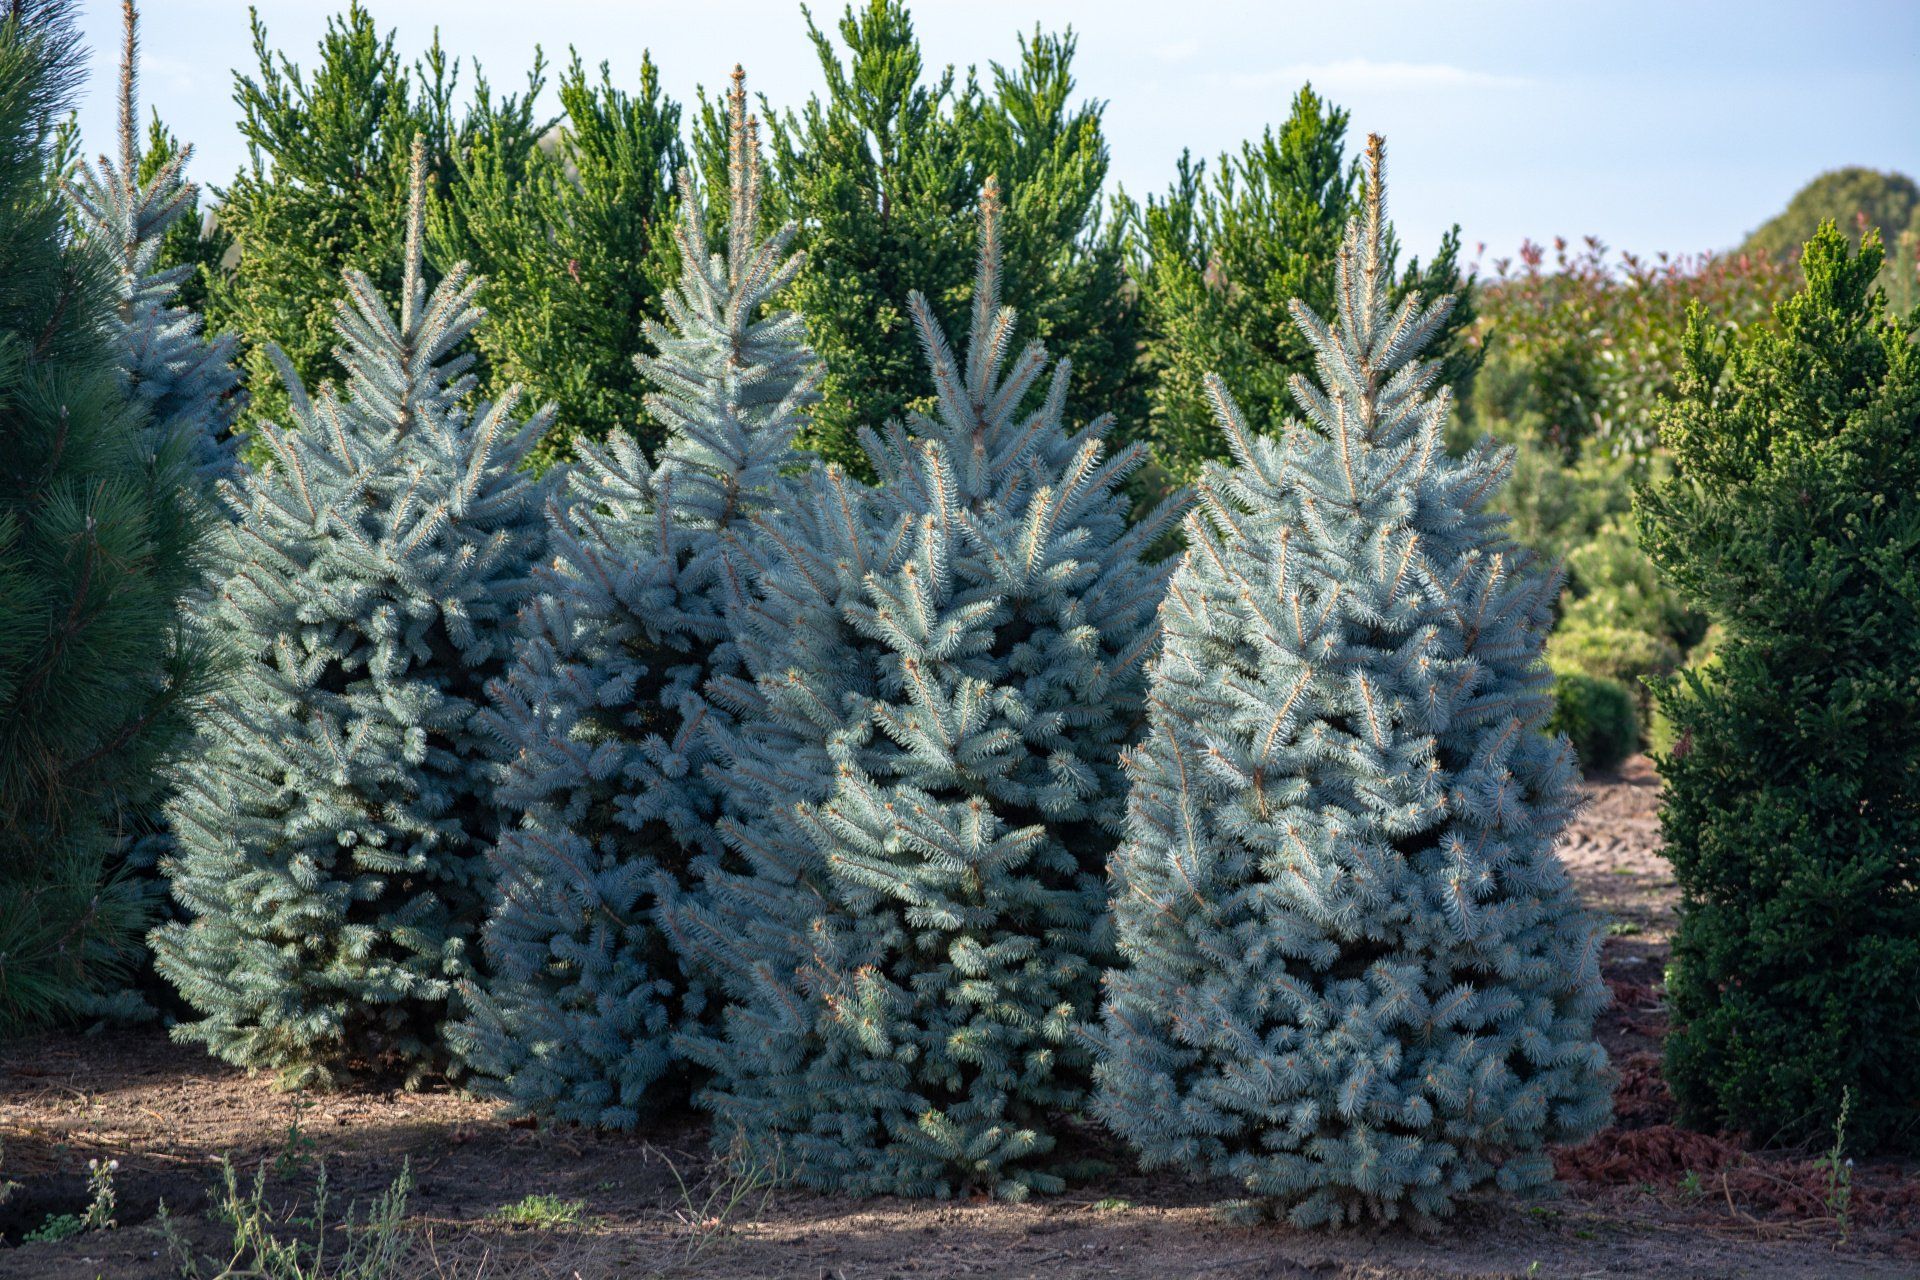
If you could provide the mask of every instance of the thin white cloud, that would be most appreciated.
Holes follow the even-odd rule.
[[[190,91],[200,82],[199,69],[188,60],[142,51],[141,72],[143,81],[149,84],[163,83],[170,89],[183,92]]]
[[[1187,38],[1162,45],[1154,50],[1154,56],[1161,61],[1170,62],[1182,62],[1192,60],[1200,51],[1200,42],[1194,38]]]
[[[1498,74],[1441,63],[1421,63],[1358,58],[1316,63],[1297,63],[1258,72],[1228,73],[1220,78],[1227,88],[1240,91],[1263,91],[1295,87],[1310,80],[1318,88],[1339,92],[1439,92],[1459,90],[1528,88],[1535,82],[1526,77]]]

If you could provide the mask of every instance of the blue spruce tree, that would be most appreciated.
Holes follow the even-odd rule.
[[[866,491],[835,466],[813,471],[804,494],[737,547],[730,613],[753,680],[716,681],[713,695],[742,720],[725,740],[728,856],[702,858],[699,891],[666,913],[681,952],[714,974],[728,1001],[717,1029],[687,1034],[685,1051],[714,1074],[700,1100],[753,1151],[809,1184],[865,1194],[957,1195],[981,1188],[1012,1199],[1061,1186],[1045,1168],[1052,1113],[1081,1098],[1090,1065],[1077,1030],[1090,1015],[1105,951],[1104,862],[1120,822],[1119,752],[1138,722],[1163,575],[1141,553],[1174,519],[1171,506],[1131,529],[1119,485],[1141,460],[1137,450],[1106,454],[1107,418],[1070,434],[1061,423],[1070,370],[1062,363],[1043,386],[1047,357],[1037,342],[1009,361],[1015,317],[1000,302],[997,192],[988,184],[970,344],[962,366],[919,294],[910,308],[934,379],[934,410],[862,440],[881,487]]]
[[[467,1012],[454,1038],[479,1091],[502,1098],[523,1113],[610,1127],[629,1127],[660,1101],[660,1083],[675,1057],[669,1039],[705,1003],[653,919],[657,900],[685,882],[693,857],[719,849],[709,732],[727,717],[702,697],[708,679],[739,669],[723,620],[725,540],[775,508],[798,456],[792,444],[819,375],[798,316],[771,306],[801,265],[787,249],[793,226],[759,237],[761,170],[756,122],[747,116],[743,75],[736,69],[730,95],[730,193],[724,253],[710,252],[693,183],[683,185],[679,227],[680,281],[664,298],[667,321],[646,329],[656,353],[636,361],[653,390],[646,405],[667,436],[653,465],[630,437],[617,432],[602,449],[582,441],[564,497],[551,511],[553,559],[539,574],[539,594],[524,613],[511,673],[494,689],[489,724],[508,752],[498,792],[517,817],[494,853],[498,899],[483,935],[490,976],[466,990]]]
[[[131,0],[125,0],[117,164],[102,156],[94,169],[82,167],[67,191],[82,236],[111,267],[117,307],[111,331],[127,389],[150,413],[146,433],[150,453],[181,437],[195,471],[209,484],[233,475],[237,455],[231,441],[232,425],[244,401],[235,364],[239,344],[231,335],[205,338],[200,317],[177,303],[177,294],[196,268],[191,263],[161,270],[159,264],[168,232],[196,205],[196,188],[183,175],[192,148],[182,147],[141,182],[135,104],[138,16]]]
[[[204,1017],[175,1029],[230,1062],[280,1070],[287,1083],[324,1082],[344,1067],[394,1064],[414,1078],[444,1062],[441,1028],[455,984],[470,971],[468,940],[484,911],[484,850],[497,834],[486,739],[474,721],[485,683],[505,669],[513,615],[530,591],[530,567],[543,550],[542,487],[519,468],[546,418],[514,423],[515,394],[478,404],[460,345],[480,320],[474,280],[457,267],[428,295],[420,255],[425,151],[417,146],[402,298],[395,318],[362,274],[350,272],[337,326],[346,388],[310,396],[282,359],[297,431],[261,426],[271,464],[224,489],[240,518],[220,542],[218,583],[198,624],[237,647],[239,672],[203,716],[199,744],[179,773],[169,816],[179,851],[167,864],[176,898],[192,918],[154,932],[158,969]]]
[[[80,167],[64,189],[82,241],[108,268],[114,308],[108,327],[111,347],[128,397],[147,414],[140,441],[147,458],[178,452],[195,481],[194,492],[211,498],[220,478],[235,478],[238,461],[231,428],[245,397],[236,368],[237,340],[229,336],[204,339],[201,318],[177,302],[181,288],[197,268],[191,263],[164,269],[159,266],[170,232],[197,207],[197,189],[183,177],[191,147],[178,148],[158,162],[143,183],[139,174],[146,166],[137,144],[137,13],[132,0],[126,0],[119,96],[118,163],[101,156],[95,169]],[[124,811],[121,861],[129,872],[123,887],[163,909],[166,891],[157,868],[171,848],[161,815],[162,795]],[[128,986],[91,1005],[91,1014],[124,1020],[152,1017],[157,1012],[141,993]],[[150,968],[137,975],[142,986],[151,984]],[[206,646],[188,639],[188,648]]]
[[[1382,143],[1373,137],[1366,207],[1346,231],[1331,328],[1297,302],[1293,315],[1316,356],[1319,386],[1296,376],[1292,390],[1307,419],[1278,440],[1253,435],[1217,379],[1212,390],[1237,466],[1211,468],[1161,615],[1166,641],[1152,673],[1150,736],[1131,758],[1126,840],[1114,857],[1113,894],[1122,967],[1108,975],[1095,1112],[1156,1164],[1229,1179],[1300,1224],[1445,1215],[1460,1195],[1491,1180],[1517,1191],[1551,1179],[1544,1143],[1578,1140],[1606,1119],[1610,1090],[1591,1022],[1607,997],[1598,970],[1598,939],[1551,847],[1570,811],[1576,769],[1568,743],[1545,736],[1550,677],[1539,663],[1558,583],[1512,543],[1487,504],[1509,473],[1508,453],[1484,446],[1455,461],[1441,447],[1449,396],[1431,394],[1438,366],[1415,358],[1444,321],[1450,301],[1391,303],[1383,246]]]

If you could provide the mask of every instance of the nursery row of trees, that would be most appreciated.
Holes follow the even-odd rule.
[[[1311,363],[1285,312],[1291,298],[1329,306],[1337,245],[1360,189],[1343,110],[1304,87],[1286,120],[1212,162],[1183,158],[1165,193],[1107,199],[1103,104],[1074,98],[1072,33],[1022,36],[1009,63],[961,75],[928,62],[901,3],[851,9],[831,32],[808,23],[826,88],[797,111],[760,103],[771,147],[764,202],[770,226],[793,219],[806,260],[790,294],[825,365],[821,398],[802,443],[870,480],[857,429],[926,406],[905,299],[919,287],[947,325],[961,320],[969,295],[976,196],[989,174],[1002,180],[1010,304],[1076,371],[1068,415],[1114,412],[1121,439],[1151,446],[1130,487],[1139,514],[1223,452],[1203,383],[1209,371],[1232,371],[1251,424],[1266,431],[1291,412],[1287,382]],[[217,331],[239,336],[255,396],[241,423],[285,416],[266,344],[278,345],[307,380],[330,376],[331,304],[348,267],[395,289],[411,139],[425,135],[434,189],[427,245],[429,275],[466,261],[483,277],[490,324],[477,335],[477,369],[557,408],[534,465],[570,456],[571,441],[628,429],[649,453],[663,440],[631,361],[676,274],[676,173],[698,172],[707,191],[723,186],[727,149],[720,101],[672,102],[643,54],[633,90],[573,56],[555,76],[539,59],[517,91],[504,94],[437,44],[411,63],[357,2],[331,24],[304,73],[254,20],[256,66],[235,83],[250,163],[223,191],[217,220],[176,222],[162,259],[196,267],[182,294]],[[1612,263],[1594,241],[1545,268],[1537,247],[1482,281],[1463,271],[1458,233],[1398,271],[1401,289],[1458,299],[1432,352],[1463,404],[1455,447],[1484,430],[1521,450],[1512,508],[1520,540],[1568,564],[1565,619],[1550,660],[1562,677],[1556,721],[1590,763],[1606,765],[1669,730],[1642,682],[1710,661],[1716,636],[1639,552],[1629,492],[1665,466],[1650,414],[1674,385],[1688,301],[1698,299],[1729,325],[1762,324],[1800,278],[1791,257],[1828,210],[1858,239],[1854,210],[1901,244],[1881,279],[1900,307],[1920,297],[1915,260],[1920,193],[1903,177],[1847,169],[1819,180],[1732,257]],[[144,164],[178,150],[156,118]],[[550,79],[563,114],[548,120],[534,106]]]
[[[761,124],[738,73],[681,145],[677,107],[570,70],[562,132],[482,85],[456,122],[451,63],[436,51],[407,72],[359,8],[335,24],[313,78],[268,53],[238,90],[257,157],[195,239],[183,148],[134,126],[132,8],[118,161],[65,167],[55,125],[75,65],[64,0],[37,0],[0,19],[0,124],[12,128],[0,373],[0,587],[23,602],[0,639],[6,882],[0,975],[9,1016],[133,1013],[137,931],[162,885],[173,903],[150,940],[184,1037],[303,1085],[368,1070],[448,1074],[533,1116],[619,1127],[689,1101],[796,1178],[855,1192],[1026,1194],[1062,1185],[1052,1154],[1062,1116],[1087,1110],[1158,1162],[1232,1180],[1302,1222],[1442,1213],[1483,1183],[1521,1191],[1552,1176],[1544,1146],[1589,1134],[1608,1114],[1597,933],[1552,854],[1578,772],[1568,741],[1542,731],[1571,705],[1545,662],[1563,585],[1501,509],[1515,465],[1623,434],[1585,404],[1511,447],[1447,448],[1454,398],[1478,364],[1449,243],[1429,268],[1397,262],[1378,140],[1349,167],[1343,114],[1304,91],[1285,129],[1112,224],[1097,215],[1098,110],[1069,104],[1071,41],[1036,34],[991,87],[923,79],[905,10],[881,0],[841,23],[851,63],[817,30],[830,98]],[[1848,1099],[1874,1141],[1899,1142],[1913,1093],[1897,999],[1878,1010],[1888,1038],[1820,1037],[1864,982],[1891,992],[1920,968],[1901,925],[1914,853],[1914,797],[1875,802],[1831,735],[1911,757],[1914,564],[1915,348],[1872,284],[1881,259],[1824,230],[1808,250],[1805,290],[1735,334],[1694,312],[1660,437],[1640,485],[1649,581],[1724,628],[1719,664],[1658,694],[1676,736],[1670,833],[1689,906],[1676,961],[1675,1089],[1694,1118],[1803,1134]],[[622,252],[620,307],[583,308],[572,288]],[[491,286],[450,253],[508,260]],[[1551,403],[1542,378],[1511,403]]]
[[[1103,195],[1109,160],[1101,102],[1075,98],[1075,36],[1035,30],[983,76],[929,64],[903,3],[851,7],[831,33],[806,20],[827,89],[795,110],[759,103],[769,151],[762,214],[768,228],[793,220],[805,261],[790,293],[824,365],[820,404],[805,428],[804,445],[870,480],[858,428],[926,407],[907,295],[919,288],[946,326],[962,322],[970,299],[979,193],[989,175],[1001,181],[1008,297],[1032,332],[1077,369],[1067,411],[1077,419],[1113,411],[1128,437],[1154,444],[1156,497],[1221,453],[1201,379],[1212,368],[1244,367],[1267,381],[1247,387],[1248,410],[1260,425],[1286,412],[1286,378],[1311,366],[1285,315],[1290,298],[1329,303],[1336,249],[1359,192],[1359,167],[1346,153],[1347,113],[1304,88],[1285,123],[1211,164],[1183,161],[1171,189],[1140,204]],[[274,381],[266,345],[279,345],[305,380],[330,375],[330,308],[342,270],[360,269],[385,290],[397,288],[412,139],[425,135],[433,190],[426,247],[430,273],[467,261],[485,280],[490,323],[477,337],[478,368],[557,408],[538,460],[568,456],[571,441],[627,429],[649,451],[664,438],[630,358],[677,277],[677,174],[693,172],[706,192],[726,189],[726,105],[718,96],[683,105],[668,98],[643,54],[635,90],[573,56],[555,77],[538,59],[517,91],[504,94],[436,44],[411,64],[358,0],[330,24],[307,71],[276,49],[255,17],[256,69],[236,78],[235,100],[252,159],[224,190],[207,238],[190,245],[184,220],[168,244],[169,260],[195,261],[210,328],[239,335],[254,382]],[[1463,387],[1476,361],[1465,337],[1475,313],[1452,233],[1426,264],[1406,263],[1400,287],[1461,298],[1437,347],[1450,383]],[[283,417],[285,396],[262,385],[245,421]],[[562,116],[538,117],[534,102],[552,78]],[[725,209],[704,196],[710,234]],[[155,121],[157,145],[175,148]]]

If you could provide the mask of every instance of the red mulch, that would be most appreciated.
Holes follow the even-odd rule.
[[[1627,1056],[1615,1065],[1619,1080],[1614,1093],[1614,1129],[1633,1131],[1669,1124],[1675,1115],[1675,1103],[1662,1075],[1659,1055],[1652,1052],[1641,1052]]]

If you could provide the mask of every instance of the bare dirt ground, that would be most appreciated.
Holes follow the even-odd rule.
[[[930,1277],[1395,1280],[1453,1277],[1920,1277],[1920,1167],[1885,1164],[1855,1168],[1844,1224],[1825,1172],[1808,1152],[1751,1152],[1734,1140],[1676,1130],[1657,1057],[1664,1026],[1660,982],[1675,911],[1672,878],[1658,852],[1657,779],[1643,758],[1587,783],[1587,805],[1560,850],[1591,903],[1612,920],[1603,967],[1617,997],[1602,1034],[1619,1074],[1615,1125],[1582,1147],[1556,1153],[1563,1184],[1557,1197],[1524,1205],[1497,1198],[1469,1206],[1435,1235],[1398,1227],[1323,1234],[1221,1224],[1208,1207],[1232,1191],[1134,1172],[1123,1149],[1089,1130],[1081,1155],[1110,1169],[1064,1195],[1031,1205],[850,1201],[787,1190],[732,1199],[727,1173],[697,1123],[621,1136],[517,1127],[455,1092],[288,1095],[150,1031],[103,1036],[51,1035],[0,1046],[0,1126],[5,1176],[23,1185],[0,1209],[0,1276],[61,1280],[156,1280],[178,1274],[157,1224],[161,1199],[192,1244],[211,1255],[229,1234],[210,1212],[220,1157],[229,1155],[245,1176],[265,1164],[272,1201],[287,1215],[306,1213],[317,1169],[327,1167],[334,1214],[383,1190],[406,1162],[416,1183],[408,1208],[409,1253],[396,1276],[453,1280],[794,1277],[800,1280],[922,1280]],[[119,1160],[117,1227],[56,1243],[17,1243],[50,1215],[84,1206],[88,1159]],[[492,1215],[532,1193],[585,1202],[573,1224],[543,1229],[502,1225]]]

